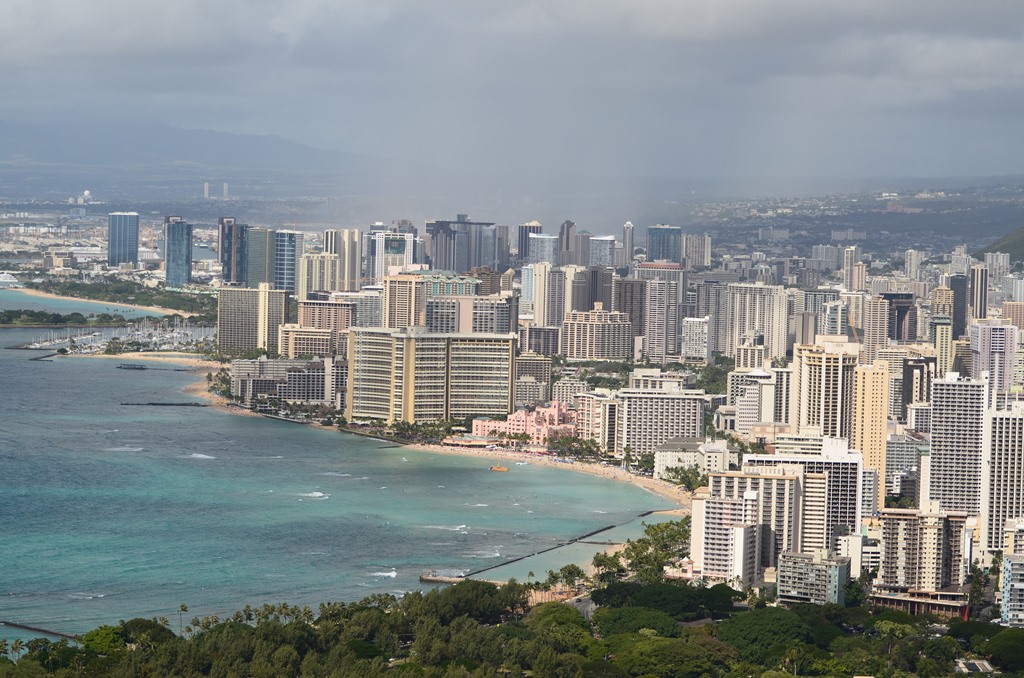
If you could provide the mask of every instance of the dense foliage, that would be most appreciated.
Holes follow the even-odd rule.
[[[105,313],[85,315],[81,313],[62,314],[43,311],[22,309],[0,310],[0,325],[51,325],[55,326],[76,325],[93,325],[97,326],[118,325],[123,325],[128,322],[124,317],[118,314],[109,314]]]
[[[66,641],[0,642],[0,676],[300,676],[308,678],[394,676],[461,677],[535,676],[540,677],[663,676],[678,677],[774,675],[815,676],[952,676],[956,657],[987,656],[1003,671],[1024,671],[1024,631],[977,622],[953,622],[947,635],[930,620],[897,612],[800,604],[790,609],[759,607],[750,610],[732,608],[737,594],[723,585],[711,587],[674,582],[613,582],[592,592],[592,601],[600,606],[589,620],[575,606],[551,601],[527,610],[529,587],[512,581],[501,587],[478,581],[465,581],[447,589],[411,593],[402,598],[378,594],[353,604],[322,604],[318,611],[284,605],[243,609],[230,619],[194,618],[186,627],[182,605],[172,633],[169,620],[135,619],[96,629],[82,637],[78,646]]]
[[[214,324],[217,316],[217,300],[214,296],[169,291],[161,287],[149,287],[135,282],[119,280],[105,280],[94,282],[84,282],[52,278],[25,285],[30,288],[64,296],[95,300],[146,306],[152,306],[176,310],[195,315],[192,322]]]

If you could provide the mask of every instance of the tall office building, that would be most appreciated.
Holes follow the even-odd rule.
[[[224,287],[218,291],[218,305],[217,338],[219,350],[224,353],[242,353],[255,351],[278,352],[278,328],[287,322],[287,291],[276,290],[268,283],[261,283],[258,288]]]
[[[530,234],[542,234],[542,224],[535,220],[529,222],[519,225],[518,232],[518,243],[517,256],[521,262],[531,261],[530,256]]]
[[[988,317],[988,299],[989,269],[983,264],[974,264],[970,270],[970,285],[971,297],[970,314],[973,319],[982,319]]]
[[[340,260],[339,269],[339,285],[341,290],[348,292],[359,292],[363,281],[362,266],[363,234],[359,229],[342,229],[334,231],[325,231],[325,239],[327,233],[331,233],[330,239],[333,244],[330,252],[325,247],[325,252],[338,255]]]
[[[854,370],[853,416],[851,424],[850,447],[862,453],[865,467],[876,471],[878,479],[878,492],[876,509],[884,508],[886,488],[885,478],[886,466],[887,423],[889,407],[889,372],[887,362],[877,361],[872,365],[857,366]]]
[[[1002,324],[1002,319],[981,319],[969,326],[971,358],[971,377],[979,380],[984,373],[988,375],[990,391],[990,402],[995,402],[995,395],[1008,393],[1014,382],[1014,373],[1018,340],[1018,328],[1011,324]]]
[[[745,335],[753,333],[763,335],[767,359],[784,358],[787,352],[787,295],[784,287],[759,283],[734,283],[728,285],[727,304],[727,323],[726,328],[728,339],[725,348],[725,354],[732,356]]]
[[[574,252],[574,248],[576,241],[576,232],[577,228],[576,223],[570,220],[566,220],[560,226],[558,240],[558,264],[571,264],[575,263]]]
[[[559,262],[559,240],[558,236],[550,235],[546,235],[539,233],[529,233],[527,238],[529,255],[527,260],[531,263],[546,263],[552,266],[557,266]]]
[[[888,333],[888,338],[898,341],[915,341],[917,337],[917,309],[913,293],[891,292],[884,292],[879,296],[887,301],[889,306]]]
[[[107,260],[108,265],[115,266],[125,263],[138,264],[139,234],[139,214],[135,212],[115,212],[108,215],[108,226],[107,233],[108,237]]]
[[[647,261],[665,261],[681,263],[682,251],[682,231],[680,227],[663,224],[653,225],[647,228]]]
[[[166,285],[170,287],[181,287],[191,282],[192,266],[193,227],[180,216],[166,216],[164,222],[164,243],[165,275]]]
[[[935,380],[932,385],[930,475],[927,498],[938,501],[943,509],[949,511],[965,511],[973,516],[980,513],[984,426],[985,415],[989,402],[988,378],[970,379],[951,371],[945,378]]]
[[[467,214],[458,214],[456,220],[437,220],[427,221],[425,229],[429,237],[428,257],[432,268],[436,270],[450,270],[458,272],[465,272],[473,268],[485,266],[501,271],[508,265],[509,247],[507,226],[497,226],[492,222],[480,222],[470,221]]]
[[[247,283],[247,235],[248,225],[238,223],[234,217],[219,217],[218,222],[218,256],[222,271],[222,278],[225,283],[239,285]]]
[[[382,285],[386,277],[393,268],[397,272],[409,269],[417,259],[416,253],[417,243],[415,234],[390,231],[377,231],[371,233],[368,238],[368,249],[367,256],[369,271],[369,278],[377,285]]]
[[[634,278],[615,278],[614,283],[614,310],[625,313],[629,318],[632,324],[634,336],[643,336],[645,332],[646,295],[647,281]]]
[[[625,257],[625,262],[627,266],[632,262],[635,250],[634,239],[634,225],[628,221],[623,226],[623,246]]]
[[[260,283],[276,283],[277,256],[276,233],[272,228],[248,228],[245,234],[245,283],[250,287],[256,288]]]
[[[653,363],[663,365],[678,356],[680,351],[680,340],[679,333],[680,323],[677,284],[669,281],[653,279],[646,282],[644,321],[645,329],[643,349],[644,356]]]
[[[952,331],[954,340],[958,339],[966,334],[967,321],[968,317],[968,309],[970,300],[968,294],[968,279],[966,275],[962,274],[957,274],[948,277],[948,286],[952,291],[953,295],[952,324]]]
[[[839,438],[849,438],[851,433],[854,404],[855,369],[858,363],[857,345],[843,341],[824,341],[815,345],[797,345],[794,349],[791,407],[789,421],[796,434]]]
[[[613,279],[614,271],[611,267],[595,266],[588,267],[568,266],[562,268],[566,273],[566,290],[570,298],[567,302],[567,310],[578,310],[585,311],[592,310],[596,304],[601,303],[605,309],[613,309]],[[570,290],[570,270],[573,271]]]
[[[275,273],[275,287],[294,295],[297,290],[297,281],[300,262],[304,252],[304,233],[290,230],[280,230],[275,233],[276,262]]]
[[[586,265],[605,268],[614,266],[615,262],[615,248],[616,242],[614,236],[591,236],[589,239],[589,259]]]
[[[989,552],[1004,549],[1006,521],[1024,516],[1024,423],[1024,403],[1014,401],[1007,410],[989,410],[985,416],[984,430],[981,499],[982,547]]]

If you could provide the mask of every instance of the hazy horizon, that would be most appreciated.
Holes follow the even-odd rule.
[[[276,136],[316,148],[453,171],[500,175],[693,178],[982,177],[1024,174],[1024,140],[1018,116],[1024,106],[1024,5],[1003,0],[978,7],[946,0],[926,4],[871,1],[846,6],[796,0],[585,2],[570,0],[484,3],[455,0],[423,6],[406,0],[274,3],[267,0],[227,0],[217,3],[110,0],[86,4],[63,0],[11,0],[0,7],[0,62],[7,94],[4,117],[10,121],[159,122],[181,128]]]

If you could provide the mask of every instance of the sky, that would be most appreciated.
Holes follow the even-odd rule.
[[[245,0],[4,0],[0,5],[0,120],[147,120],[191,128],[280,136],[315,147],[432,163],[437,166],[523,172],[675,177],[866,176],[981,176],[1024,173],[1024,3],[1014,0],[856,0]]]

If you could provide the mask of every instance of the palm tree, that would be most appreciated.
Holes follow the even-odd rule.
[[[19,658],[22,652],[25,648],[24,643],[21,639],[15,639],[11,644],[10,649],[10,653],[15,656],[15,662]]]
[[[188,606],[184,602],[180,604],[178,609],[179,613],[179,635],[182,635],[183,627],[182,623],[183,621],[183,614],[188,611]]]
[[[8,642],[6,639],[0,639],[0,657],[6,657],[9,651]]]

